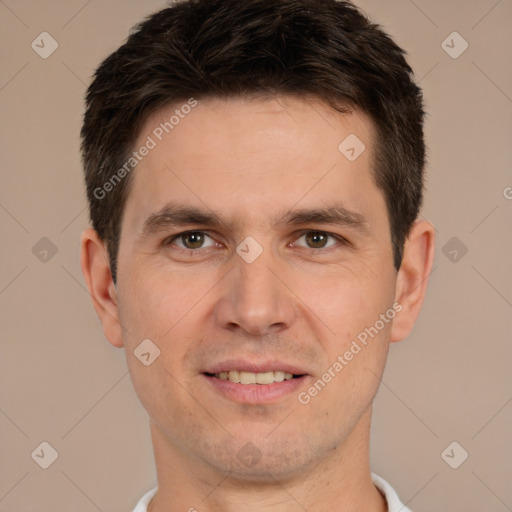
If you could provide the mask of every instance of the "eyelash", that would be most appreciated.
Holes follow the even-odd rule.
[[[342,245],[350,245],[350,242],[342,236],[326,231],[318,230],[305,230],[300,232],[299,236],[296,240],[308,234],[322,234],[337,240]],[[168,238],[163,243],[164,246],[172,245],[174,241],[188,234],[196,233],[204,235],[215,241],[206,231],[196,230],[191,230],[179,233]],[[190,249],[177,246],[179,250],[189,253],[198,253],[207,249],[210,247],[203,247],[196,249]],[[322,247],[318,248],[306,247],[300,247],[303,249],[308,249],[314,252],[318,252],[322,250],[326,250],[334,248],[335,246]]]

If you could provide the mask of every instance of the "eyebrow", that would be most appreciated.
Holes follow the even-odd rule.
[[[159,211],[152,214],[146,219],[137,238],[146,238],[166,229],[179,227],[187,225],[198,225],[216,228],[227,224],[217,213],[205,209],[177,203],[169,203]],[[320,208],[309,208],[297,209],[285,212],[275,218],[272,226],[280,225],[327,224],[348,227],[367,233],[368,229],[368,221],[362,214],[349,210],[339,203],[331,206]]]

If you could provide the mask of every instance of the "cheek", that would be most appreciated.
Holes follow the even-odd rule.
[[[327,355],[324,367],[300,397],[299,403],[311,406],[311,417],[323,419],[326,430],[332,425],[339,425],[350,430],[371,404],[376,394],[384,369],[388,351],[391,320],[387,323],[380,321],[378,315],[368,322],[361,318],[351,320],[349,325],[345,326],[339,321],[337,335],[324,340],[324,349]]]
[[[392,280],[378,275],[380,274],[366,267],[355,270],[346,268],[338,269],[334,272],[320,276],[305,275],[297,276],[294,287],[298,296],[304,298],[309,310],[327,325],[331,333],[336,333],[335,337],[341,340],[346,340],[356,336],[360,331],[374,323],[393,303],[394,291]]]
[[[133,335],[158,340],[166,338],[178,323],[187,318],[212,286],[207,276],[202,276],[196,273],[172,271],[167,268],[148,268],[147,264],[135,264],[132,268],[128,282],[122,289],[120,294],[123,299],[120,310],[120,314],[123,318],[127,327],[129,337]]]
[[[161,411],[162,406],[156,402],[161,399],[165,403],[181,403],[180,396],[186,404],[187,398],[183,393],[183,385],[189,386],[188,378],[195,372],[190,371],[190,352],[194,353],[207,328],[204,319],[205,296],[213,285],[196,274],[192,277],[169,272],[148,271],[143,274],[132,273],[130,283],[124,287],[122,298],[126,297],[120,308],[120,320],[126,328],[123,334],[127,364],[132,370],[133,384],[139,398],[147,410],[153,410],[155,417],[170,415],[174,417],[176,411]],[[159,354],[151,365],[146,368],[136,356],[137,347],[146,339],[151,340],[159,350]]]
[[[317,281],[321,286],[310,290],[306,296],[308,307],[314,314],[310,314],[311,321],[318,324],[318,318],[327,327],[318,338],[322,344],[325,355],[323,373],[320,377],[321,382],[316,387],[322,390],[323,399],[318,400],[318,405],[325,400],[351,407],[360,407],[361,396],[367,398],[364,404],[368,406],[375,393],[386,361],[392,323],[396,313],[393,307],[394,292],[393,279],[384,273],[365,271],[354,272],[344,269],[331,278]]]
[[[185,381],[173,368],[169,368],[164,353],[151,366],[145,367],[135,360],[131,373],[133,387],[141,403],[151,419],[155,423],[170,436],[176,436],[185,431],[185,435],[199,434],[204,429],[204,425],[208,423],[208,418],[204,408],[199,405],[194,400],[190,400],[190,383]],[[178,438],[174,437],[175,442]]]

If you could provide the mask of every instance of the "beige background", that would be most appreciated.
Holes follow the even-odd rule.
[[[2,65],[0,73],[1,151],[0,225],[2,232],[0,280],[1,335],[0,394],[0,512],[129,511],[144,492],[156,484],[147,418],[132,389],[122,351],[111,347],[104,339],[79,268],[79,235],[88,222],[78,149],[84,92],[94,68],[124,40],[132,24],[166,4],[162,1],[0,0],[0,30]],[[372,449],[373,469],[391,482],[413,511],[504,512],[512,510],[512,383],[511,379],[512,297],[512,187],[510,138],[512,115],[512,70],[510,59],[511,1],[358,0],[358,4],[410,52],[410,61],[423,88],[430,116],[426,128],[429,156],[427,194],[423,215],[435,225],[438,234],[435,265],[425,306],[414,332],[407,341],[393,346],[375,407]],[[43,60],[31,47],[31,42],[45,30],[60,44],[51,56]],[[451,469],[440,454],[455,440],[470,454],[458,469]],[[43,470],[30,456],[44,440],[59,453],[56,462]],[[449,56],[440,44],[456,30],[470,46],[457,60]],[[448,452],[452,463],[459,461],[461,448]],[[49,247],[43,236],[51,240],[58,252],[42,252]],[[460,49],[461,40],[447,40],[453,51]],[[468,249],[462,256],[461,243]]]

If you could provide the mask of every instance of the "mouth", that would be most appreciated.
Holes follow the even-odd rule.
[[[265,385],[282,382],[286,380],[303,377],[305,375],[299,375],[280,370],[254,373],[240,370],[231,370],[215,373],[211,373],[205,372],[205,375],[224,381],[246,385],[254,384]]]
[[[209,384],[209,388],[222,397],[236,403],[255,404],[270,404],[275,403],[298,390],[305,382],[309,375],[300,368],[275,361],[268,364],[256,364],[238,361],[228,361],[212,367],[201,373]]]

